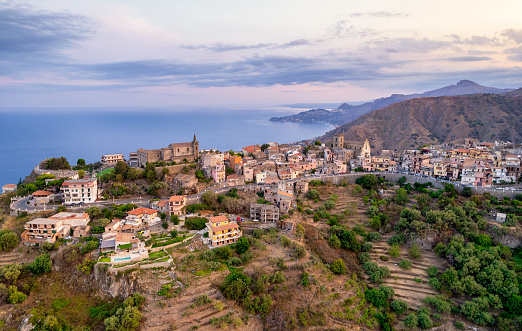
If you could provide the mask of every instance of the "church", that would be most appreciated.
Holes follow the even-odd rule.
[[[199,143],[196,138],[195,134],[192,142],[178,143],[173,143],[163,148],[151,150],[144,149],[142,148],[137,151],[138,167],[144,168],[147,162],[151,163],[160,161],[171,162],[173,161],[179,163],[186,159],[189,161],[193,161],[199,157]]]

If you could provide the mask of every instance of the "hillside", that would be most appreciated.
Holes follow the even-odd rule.
[[[372,146],[377,149],[389,149],[402,150],[410,148],[416,148],[423,144],[439,143],[452,141],[456,139],[470,137],[485,141],[503,140],[520,143],[522,139],[522,102],[521,89],[501,95],[489,94],[480,94],[464,96],[449,96],[412,99],[391,105],[364,115],[354,121],[341,126],[327,133],[318,139],[324,141],[332,138],[334,134],[344,133],[345,139],[351,141],[369,139]]]
[[[323,109],[314,109],[293,115],[281,117],[274,117],[270,119],[271,121],[294,122],[328,122],[335,125],[341,125],[350,122],[371,111],[383,108],[392,104],[416,98],[423,97],[451,96],[484,93],[489,93],[498,94],[510,91],[510,89],[500,89],[492,87],[488,87],[482,86],[474,82],[467,80],[461,80],[456,85],[452,85],[419,94],[412,94],[408,95],[398,94],[392,94],[391,96],[374,100],[374,101],[355,106],[344,103],[336,109],[331,111]]]

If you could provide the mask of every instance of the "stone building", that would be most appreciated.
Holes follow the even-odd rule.
[[[199,157],[199,143],[196,138],[196,135],[194,135],[193,141],[184,143],[175,143],[171,144],[167,147],[159,149],[149,150],[141,148],[137,151],[138,167],[144,168],[147,162],[156,162],[160,161],[171,162],[173,161],[178,162],[183,162],[184,158],[189,161],[193,161]]]

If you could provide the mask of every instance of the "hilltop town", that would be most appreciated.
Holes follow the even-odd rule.
[[[44,159],[23,182],[2,186],[0,246],[6,253],[0,254],[5,309],[0,318],[10,328],[24,327],[49,328],[52,323],[65,329],[75,324],[60,305],[75,310],[82,325],[118,330],[117,324],[131,321],[125,331],[140,327],[145,330],[237,328],[242,329],[318,329],[432,328],[490,327],[501,325],[505,330],[522,325],[515,315],[521,313],[522,298],[519,294],[522,229],[521,145],[465,139],[439,145],[424,145],[401,152],[373,149],[368,141],[345,141],[343,134],[335,134],[332,140],[293,144],[267,143],[243,147],[240,151],[201,150],[195,134],[192,141],[152,150],[140,149],[126,157],[120,153],[102,155],[100,161],[89,165],[82,158],[72,167],[65,158]],[[462,266],[482,258],[478,254],[484,249],[493,254],[504,274],[503,284],[513,289],[508,293],[488,287],[489,277],[479,275],[488,265],[478,265],[473,273],[461,271]],[[454,262],[462,254],[464,237],[468,243],[468,262]],[[91,294],[97,299],[82,306],[78,303]]]

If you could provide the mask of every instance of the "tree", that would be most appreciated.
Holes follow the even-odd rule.
[[[321,142],[317,140],[316,142],[315,140],[314,144],[317,146],[321,146],[322,143]]]
[[[342,259],[338,259],[333,262],[330,268],[331,268],[331,271],[335,274],[340,275],[345,273],[346,269],[345,265]]]
[[[57,208],[57,212],[65,212],[67,210],[65,205],[61,205]]]
[[[179,215],[173,214],[171,215],[170,216],[170,220],[174,225],[178,225],[180,222],[180,220],[178,216]]]
[[[266,149],[269,148],[269,144],[266,143],[261,145],[261,149],[264,153]]]
[[[456,198],[458,194],[458,193],[454,185],[449,183],[446,183],[444,188],[444,192],[447,193],[448,197],[452,198]]]
[[[22,269],[22,265],[17,263],[7,265],[3,266],[0,270],[0,277],[4,278],[6,280],[11,283],[16,282],[16,281],[21,273]]]
[[[407,180],[405,176],[403,176],[398,179],[400,180],[397,180],[397,184],[401,187],[405,184]]]
[[[464,187],[462,191],[462,196],[467,197],[468,197],[468,198],[472,196],[473,192],[471,187]]]
[[[84,167],[86,166],[86,164],[85,160],[80,158],[80,159],[77,160],[77,166]]]
[[[52,271],[52,265],[49,254],[45,253],[46,254],[42,254],[35,258],[35,260],[30,264],[29,265],[29,270],[34,274],[48,273]]]
[[[11,250],[18,246],[19,242],[18,236],[14,233],[12,232],[11,232],[3,234],[0,238],[0,249],[3,250]]]
[[[114,172],[116,175],[119,174],[123,176],[125,176],[127,172],[130,168],[127,164],[121,161],[118,161],[115,166],[114,168]]]
[[[171,230],[170,233],[170,234],[172,238],[176,238],[178,234],[178,231],[174,229],[175,230]]]
[[[404,205],[409,199],[407,190],[403,188],[399,188],[396,193],[395,200],[396,204],[400,205]]]
[[[295,254],[298,259],[304,257],[306,252],[303,246],[301,245],[296,245],[294,249]]]
[[[378,179],[375,175],[371,174],[367,174],[365,175],[360,176],[362,177],[357,178],[356,183],[357,184],[361,185],[362,187],[367,189],[369,190],[375,188],[378,184]]]
[[[103,214],[100,208],[96,206],[93,206],[86,208],[85,212],[89,215],[91,219],[95,219],[101,217]]]
[[[307,197],[310,199],[316,200],[314,199],[319,199],[320,195],[320,193],[315,189],[310,189],[307,193]]]
[[[83,179],[85,176],[85,171],[81,169],[78,171],[78,175],[80,179]]]
[[[250,244],[247,238],[241,236],[235,246],[235,251],[240,255],[249,250]]]

